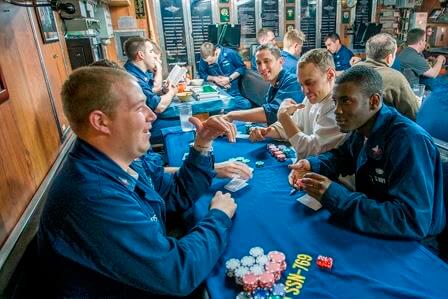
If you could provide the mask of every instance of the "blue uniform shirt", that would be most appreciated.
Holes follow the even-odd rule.
[[[257,71],[256,59],[255,52],[251,57],[251,69],[257,72],[258,70]]]
[[[331,212],[334,220],[360,232],[391,237],[406,238],[419,240],[440,233],[446,223],[443,193],[442,165],[439,153],[429,134],[409,119],[401,115],[393,108],[383,105],[378,113],[369,138],[365,141],[364,136],[357,131],[353,132],[345,143],[333,150],[308,159],[310,162],[312,171],[328,177],[333,180],[321,200],[322,205]],[[352,175],[356,176],[356,193],[333,181],[340,175]]]
[[[433,91],[428,98],[424,100],[422,105],[417,115],[417,123],[430,133],[434,137],[442,140],[448,143],[448,83],[440,86]]]
[[[208,189],[214,176],[212,155],[205,156],[191,148],[188,158],[176,174],[166,174],[157,157],[150,154],[138,158],[129,166],[134,172],[124,170],[105,155],[79,138],[50,189],[41,220],[38,236],[39,254],[49,269],[52,285],[60,298],[160,298],[164,295],[186,296],[205,279],[226,247],[231,221],[223,211],[212,209],[187,236],[177,239],[166,236],[165,229],[166,216],[175,212],[183,212],[190,208],[201,194]]]
[[[284,60],[283,67],[284,70],[288,72],[297,77],[297,68],[298,58],[286,51],[282,50],[281,53],[282,56]]]
[[[153,74],[150,72],[144,72],[130,61],[127,61],[124,66],[127,71],[137,79],[138,83],[142,89],[142,90],[146,97],[146,103],[154,112],[160,102],[160,96],[156,95],[152,90],[153,86]]]
[[[206,81],[209,75],[214,76],[222,76],[229,77],[233,72],[238,72],[241,76],[231,82],[231,87],[226,91],[229,95],[234,96],[240,95],[239,84],[240,77],[245,75],[246,68],[239,54],[235,51],[231,49],[223,47],[220,47],[221,50],[216,63],[210,65],[205,61],[201,58],[199,65],[198,72],[200,77]]]
[[[303,100],[304,96],[297,81],[296,77],[284,70],[281,70],[278,76],[277,81],[274,86],[270,85],[267,93],[265,97],[265,102],[262,106],[265,112],[268,125],[274,124],[277,120],[277,113],[280,105],[283,100],[290,98],[300,104]]]
[[[353,52],[343,45],[342,45],[338,52],[334,54],[333,53],[334,64],[335,62],[336,71],[342,71],[347,69],[351,67],[350,64],[350,60],[353,56]]]

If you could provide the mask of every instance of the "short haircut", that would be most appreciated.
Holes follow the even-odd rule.
[[[90,113],[95,110],[99,110],[108,115],[113,115],[115,111],[119,96],[114,93],[114,84],[130,80],[135,81],[135,78],[123,70],[111,67],[88,66],[79,68],[70,74],[68,78],[63,84],[61,93],[64,112],[73,130],[77,133],[87,127]]]
[[[358,66],[356,65],[344,71],[341,75],[336,78],[336,85],[340,85],[344,83],[351,82],[355,83],[356,85],[360,86],[361,91],[365,97],[369,98],[374,94],[378,94],[382,98],[384,87],[383,81],[381,75],[377,71],[372,68],[365,66]]]
[[[284,36],[284,47],[287,48],[291,46],[295,43],[297,43],[303,45],[303,44],[305,40],[305,35],[303,32],[296,29],[295,29],[288,31]]]
[[[409,45],[413,45],[424,39],[426,35],[426,31],[419,28],[414,28],[408,31],[406,43]]]
[[[125,53],[128,58],[129,59],[133,60],[135,59],[138,52],[139,51],[145,51],[145,47],[146,47],[145,43],[150,40],[146,38],[140,37],[132,37],[128,39],[127,39],[124,44]]]
[[[336,40],[340,41],[340,37],[337,33],[333,32],[334,33],[327,34],[324,39],[324,41],[328,41],[326,40],[331,39],[332,41],[336,41]]]
[[[96,66],[109,67],[119,69],[123,69],[119,64],[113,61],[106,59],[103,59],[96,61],[88,65],[91,66]]]
[[[262,45],[258,46],[255,52],[256,55],[259,51],[265,50],[267,50],[277,59],[278,59],[283,56],[281,56],[281,52],[279,48],[278,47],[271,44],[265,44],[267,45]]]
[[[274,33],[271,29],[261,28],[257,33],[257,39],[261,39],[259,38],[267,36],[270,31],[273,35]]]
[[[380,33],[375,35],[368,39],[366,46],[366,51],[367,57],[376,61],[385,59],[389,54],[393,54],[397,48],[397,43],[395,39],[390,34],[386,33]]]
[[[298,67],[299,69],[305,65],[311,63],[318,67],[324,74],[329,68],[335,69],[335,67],[334,60],[332,54],[326,49],[321,48],[317,49],[314,49],[307,52],[299,58]]]
[[[205,59],[209,57],[214,55],[215,53],[216,47],[212,44],[214,43],[206,42],[202,44],[200,48],[200,53],[202,58]]]

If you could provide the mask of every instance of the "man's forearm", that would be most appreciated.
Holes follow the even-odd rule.
[[[166,109],[171,103],[174,96],[173,94],[169,92],[169,93],[166,94],[161,96],[160,99],[161,99],[159,103],[156,108],[155,112],[157,113],[161,113],[166,110]]]
[[[284,130],[286,134],[288,139],[294,136],[298,133],[300,132],[296,124],[290,115],[286,114],[281,114],[279,117],[279,122],[281,123]]]
[[[227,115],[229,116],[230,120],[231,121],[236,120],[250,122],[259,122],[263,123],[267,122],[266,116],[263,108],[261,107],[251,109],[247,110],[241,110],[229,112]]]

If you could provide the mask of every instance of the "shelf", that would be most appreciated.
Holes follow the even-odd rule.
[[[130,0],[110,0],[108,4],[109,6],[114,7],[121,7],[130,6]]]

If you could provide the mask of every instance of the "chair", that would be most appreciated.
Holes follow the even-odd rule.
[[[195,131],[191,131],[183,132],[180,126],[165,128],[161,129],[163,141],[164,141],[165,147],[166,160],[169,166],[178,167],[182,165],[183,161],[184,154],[188,152],[188,148],[190,144],[194,141],[195,135]]]
[[[265,100],[265,96],[269,88],[269,83],[263,80],[260,74],[252,70],[247,70],[241,81],[241,88],[240,86],[242,96],[248,99],[252,102],[257,106],[261,106]]]
[[[442,162],[443,176],[443,186],[444,192],[445,204],[447,219],[447,224],[442,232],[438,237],[439,249],[439,256],[448,263],[448,143],[442,141],[434,138],[434,140],[440,152]]]

